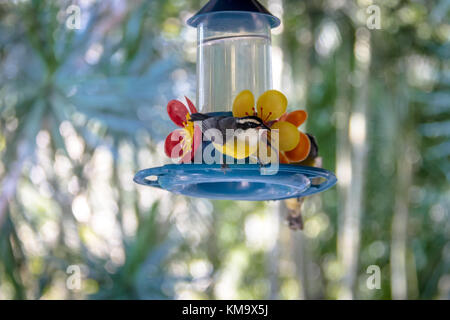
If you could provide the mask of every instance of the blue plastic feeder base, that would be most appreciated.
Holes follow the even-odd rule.
[[[253,201],[270,200],[278,200],[306,196],[327,190],[337,182],[336,177],[329,171],[319,168],[295,165],[280,164],[275,174],[271,174],[269,167],[261,167],[256,164],[232,164],[225,168],[218,164],[211,165],[203,164],[172,164],[159,167],[141,170],[134,176],[134,181],[139,184],[165,189],[174,193],[194,197],[214,199],[245,200]]]

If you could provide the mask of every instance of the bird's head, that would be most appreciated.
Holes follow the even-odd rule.
[[[266,129],[270,131],[270,128],[266,125],[264,123],[259,117],[255,116],[246,116],[248,117],[244,117],[238,118],[236,120],[236,125],[237,129],[247,130],[250,129]]]

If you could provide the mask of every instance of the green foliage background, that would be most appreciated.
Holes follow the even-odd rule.
[[[286,211],[283,203],[212,201],[186,198],[134,185],[131,178],[137,170],[163,163],[162,140],[173,129],[164,109],[169,99],[195,96],[195,30],[185,27],[185,20],[205,2],[174,0],[99,1],[5,0],[0,1],[0,299],[163,299],[167,298],[328,299],[448,299],[450,295],[450,225],[449,220],[450,138],[449,0],[386,1],[316,1],[280,0],[261,1],[283,20],[283,26],[273,32],[274,58],[283,63],[279,87],[288,95],[290,108],[304,108],[310,112],[306,130],[318,138],[324,168],[337,172],[339,183],[336,188],[307,200],[304,206],[305,231],[292,233],[283,222]],[[82,30],[71,30],[66,27],[67,9],[73,3],[81,6]],[[72,264],[82,268],[82,285],[78,291],[67,288],[67,269]],[[381,30],[367,29],[368,7],[374,3],[381,9]],[[366,284],[370,264],[381,267],[381,290],[370,290]]]

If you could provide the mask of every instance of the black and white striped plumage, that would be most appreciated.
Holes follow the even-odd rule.
[[[191,114],[191,121],[202,121],[202,132],[205,133],[210,129],[216,129],[220,131],[223,137],[227,137],[227,129],[239,130],[240,129],[244,131],[251,129],[266,129],[270,130],[259,117],[255,116],[251,116],[243,117],[239,118],[231,116],[212,116],[205,114],[199,113]]]

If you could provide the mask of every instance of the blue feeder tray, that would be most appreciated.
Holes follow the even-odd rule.
[[[211,165],[205,164],[172,164],[159,167],[141,170],[134,176],[134,181],[139,184],[165,189],[174,193],[188,196],[213,199],[246,200],[252,201],[271,200],[277,200],[307,196],[327,190],[337,182],[336,177],[329,171],[319,168],[295,165],[280,164],[276,174],[261,174],[265,170],[270,170],[269,167],[261,167],[256,164],[232,164],[224,169],[218,164]],[[155,178],[149,181],[150,176]]]

